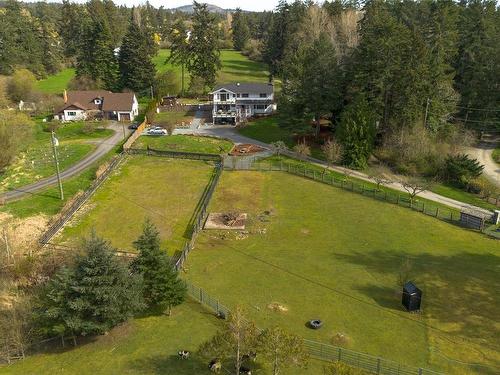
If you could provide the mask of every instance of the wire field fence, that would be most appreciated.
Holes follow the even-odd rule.
[[[304,339],[304,345],[305,349],[310,356],[317,359],[330,362],[337,361],[342,362],[350,366],[358,368],[375,374],[386,375],[437,375],[442,373],[422,368],[403,365],[399,363],[363,353],[331,345],[310,340]],[[226,318],[230,313],[230,309],[224,305],[216,298],[207,293],[201,288],[186,281],[187,290],[190,297],[214,311],[216,315],[222,318]]]
[[[203,227],[207,212],[208,207],[223,170],[223,162],[219,161],[215,166],[214,173],[200,201],[199,206],[196,211],[194,217],[191,232],[191,238],[186,242],[181,251],[179,256],[175,262],[175,267],[178,272],[181,269],[190,252],[194,247],[197,235]]]
[[[52,238],[71,218],[79,209],[95,192],[99,187],[109,176],[112,172],[121,162],[124,158],[125,154],[121,153],[111,160],[104,171],[95,179],[87,190],[86,190],[71,203],[69,207],[65,208],[57,220],[53,222],[45,233],[41,237],[39,241],[41,245],[47,244]]]
[[[410,199],[408,194],[403,193],[399,193],[393,190],[386,188],[382,185],[378,189],[375,183],[363,183],[350,178],[347,176],[340,176],[337,174],[321,168],[312,168],[304,164],[291,163],[286,161],[253,160],[248,159],[243,162],[235,162],[224,164],[224,168],[230,170],[274,171],[279,171],[288,173],[306,178],[357,193],[379,200],[384,201],[408,208],[455,224],[460,224],[460,211],[458,210],[438,205],[426,200],[419,200],[418,197]],[[484,232],[488,234],[493,235],[485,229]]]

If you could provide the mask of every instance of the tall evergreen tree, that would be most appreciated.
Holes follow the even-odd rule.
[[[80,5],[73,3],[68,0],[63,0],[61,10],[61,17],[59,21],[59,33],[63,41],[64,55],[68,58],[76,57],[82,42],[82,38],[83,26],[86,21],[83,18],[88,16]]]
[[[4,11],[0,12],[0,51],[0,74],[11,74],[16,67],[26,67],[38,76],[42,76],[46,73],[43,63],[43,53],[42,49],[41,36],[35,24],[35,19],[27,9],[23,8],[19,2],[15,0],[7,0]]]
[[[351,168],[360,169],[366,167],[368,158],[373,148],[376,128],[376,116],[363,96],[359,95],[342,112],[340,122],[336,133],[343,147],[343,163]]]
[[[50,281],[42,296],[38,317],[42,329],[46,334],[69,335],[73,336],[103,334],[118,324],[126,320],[142,308],[141,286],[140,279],[136,276],[131,276],[126,266],[118,259],[110,245],[93,233],[89,239],[85,240],[83,247],[85,253],[77,258],[74,268],[69,269],[65,268],[58,272],[55,278]]]
[[[237,8],[235,12],[233,13],[231,26],[232,28],[232,34],[234,49],[241,51],[244,47],[250,36],[250,32],[245,15],[242,12],[240,8]]]
[[[360,29],[361,40],[353,58],[353,62],[350,67],[351,85],[351,91],[363,93],[380,116],[382,127],[394,129],[403,126],[412,126],[424,116],[428,72],[427,53],[423,38],[415,30],[411,30],[398,20],[387,3],[378,0],[374,0],[367,3]]]
[[[84,25],[82,43],[79,48],[79,52],[77,57],[76,72],[77,76],[88,76],[98,83],[100,87],[110,90],[114,90],[118,88],[119,84],[119,69],[117,59],[114,52],[115,48],[105,11],[103,4],[98,0],[92,0],[87,6],[90,15],[90,19],[88,23]]]
[[[170,54],[165,63],[169,62],[181,66],[181,95],[184,95],[185,83],[185,68],[191,56],[189,32],[183,19],[178,19],[172,26],[169,33],[169,39],[171,44],[170,49]]]
[[[163,311],[167,310],[168,315],[170,316],[171,308],[180,304],[184,301],[186,294],[186,287],[183,281],[178,278],[178,275],[165,251],[161,250],[159,232],[151,221],[146,220],[141,236],[134,242],[134,246],[140,254],[134,260],[131,266],[133,272],[142,276],[144,285],[143,293],[145,301],[150,307],[157,308]]]
[[[118,59],[121,77],[121,86],[138,92],[143,91],[153,85],[156,71],[155,65],[152,61],[153,53],[157,52],[151,46],[150,40],[152,39],[152,35],[142,29],[138,23],[140,21],[132,17],[130,21],[129,27],[121,46]]]
[[[469,126],[486,129],[500,129],[500,65],[497,61],[500,61],[500,10],[492,0],[468,0],[460,3],[458,58],[455,64],[456,74],[455,84],[461,98],[460,103],[461,107],[459,118]]]
[[[192,18],[192,31],[190,39],[190,57],[187,63],[187,67],[191,77],[191,87],[196,80],[200,80],[203,84],[205,92],[207,87],[211,88],[215,84],[217,72],[221,66],[217,23],[216,18],[208,9],[207,4],[201,4],[194,1],[194,12]]]

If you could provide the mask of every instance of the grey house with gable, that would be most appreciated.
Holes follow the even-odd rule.
[[[212,112],[213,124],[231,124],[236,125],[246,120],[251,117],[267,115],[271,114],[276,110],[276,106],[274,102],[274,87],[272,83],[231,83],[217,86],[211,93],[212,97],[213,107]]]

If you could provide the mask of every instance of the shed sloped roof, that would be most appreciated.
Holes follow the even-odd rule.
[[[237,93],[258,93],[256,94],[264,93],[269,94],[273,92],[273,85],[269,83],[229,83],[227,84],[223,84],[219,85],[214,88],[213,92],[217,91],[221,89],[226,89],[232,92]]]

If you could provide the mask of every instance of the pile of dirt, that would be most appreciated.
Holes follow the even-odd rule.
[[[211,213],[209,214],[205,224],[204,229],[218,229],[227,230],[231,229],[236,230],[244,230],[246,225],[247,217],[247,213],[236,213],[233,212],[229,213]]]
[[[268,303],[267,308],[275,312],[284,313],[288,312],[288,307],[277,302],[273,302],[269,304]]]
[[[242,156],[249,155],[261,152],[266,150],[264,148],[254,144],[238,144],[240,145],[235,145],[231,151],[229,153],[230,156]]]

